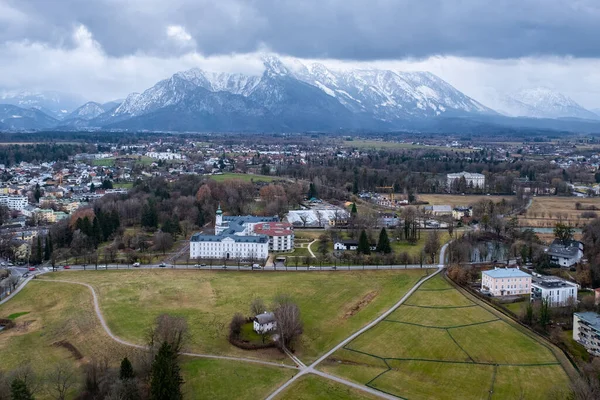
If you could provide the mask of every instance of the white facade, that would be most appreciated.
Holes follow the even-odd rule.
[[[576,303],[578,290],[576,284],[562,279],[551,277],[553,278],[533,278],[532,282],[531,297],[532,300],[545,299],[551,307],[565,306],[569,303],[569,299],[572,299],[574,305]]]
[[[185,159],[183,158],[185,157],[178,153],[166,152],[147,152],[145,155],[148,157],[161,160],[176,160]]]
[[[521,295],[529,295],[531,291],[532,276],[516,268],[495,268],[494,270],[484,271],[482,273],[481,289],[489,291],[494,296]]]
[[[248,241],[241,238],[238,240],[228,236],[219,237],[214,235],[215,240],[201,240],[195,241],[193,236],[190,245],[190,258],[194,259],[199,258],[228,259],[267,259],[269,244],[267,239],[260,241]]]
[[[273,313],[265,312],[258,315],[254,318],[253,324],[253,328],[256,333],[262,334],[273,331],[277,328],[277,324]]]
[[[447,186],[450,188],[454,182],[459,180],[464,176],[467,186],[472,186],[476,188],[483,188],[485,185],[485,175],[482,174],[465,172],[456,173],[447,174]]]
[[[28,206],[28,200],[26,196],[14,195],[0,195],[0,205],[4,205],[10,209],[22,211],[26,207]]]
[[[261,223],[252,224],[252,227],[254,234],[261,235],[265,235],[269,237],[269,250],[272,251],[287,252],[294,249],[294,234],[293,227],[290,223],[284,222],[267,222]]]

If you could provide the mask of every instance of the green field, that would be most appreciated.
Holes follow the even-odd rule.
[[[91,164],[94,166],[113,166],[115,163],[115,158],[105,158],[103,159],[93,159]]]
[[[545,399],[557,394],[567,394],[569,387],[567,374],[551,349],[531,335],[527,334],[502,315],[473,299],[468,298],[450,285],[440,276],[436,276],[420,287],[406,302],[383,321],[348,344],[323,363],[321,367],[324,371],[337,375],[399,397],[413,399],[510,399],[514,398]]]
[[[378,398],[368,393],[361,391],[352,388],[315,375],[305,375],[292,384],[287,390],[277,397],[278,400],[369,400]]]
[[[0,370],[7,371],[15,368],[24,362],[29,362],[38,376],[42,377],[49,372],[53,365],[62,360],[69,360],[77,370],[83,383],[83,374],[81,366],[93,359],[106,361],[113,366],[117,366],[121,359],[126,356],[134,360],[140,354],[138,350],[118,344],[107,336],[95,315],[90,290],[83,286],[65,283],[45,282],[34,280],[10,301],[0,307],[0,318],[13,317],[17,327],[0,333]],[[225,399],[236,398],[249,400],[264,397],[293,375],[293,370],[234,361],[216,360],[186,357],[182,361],[182,371],[185,382],[183,389],[186,399],[198,399],[202,398]],[[83,358],[75,355],[74,351],[58,345],[57,342],[70,343]],[[35,398],[49,398],[43,386]]]
[[[271,182],[277,179],[276,177],[267,176],[261,175],[250,174],[234,173],[224,173],[222,174],[214,175],[210,175],[210,179],[214,180],[218,182],[221,182],[229,180],[236,179],[248,182]]]
[[[288,360],[278,350],[245,351],[232,346],[227,340],[228,325],[235,312],[249,314],[249,305],[254,297],[261,297],[268,305],[277,293],[287,293],[298,302],[304,324],[304,333],[296,347],[297,355],[305,361],[312,361],[318,356],[386,310],[414,285],[420,277],[426,274],[425,270],[391,271],[346,271],[299,273],[281,272],[185,271],[133,270],[109,271],[74,271],[48,274],[42,279],[55,279],[79,281],[91,284],[99,294],[102,310],[112,331],[123,339],[142,344],[147,329],[158,314],[167,313],[186,317],[192,335],[188,350],[200,353],[223,354],[283,360]]]

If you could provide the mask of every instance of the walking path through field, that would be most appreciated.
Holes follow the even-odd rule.
[[[311,245],[315,243],[316,241],[317,243],[317,239],[314,240],[307,245],[308,250],[312,257],[312,258],[316,258],[316,257],[311,248]]]
[[[341,378],[315,369],[319,364],[345,345],[383,320],[401,305],[425,282],[443,270],[445,261],[445,255],[448,243],[441,248],[437,268],[434,272],[418,282],[395,304],[391,308],[364,327],[349,336],[311,364],[307,366],[289,351],[284,351],[297,366],[293,366],[248,358],[184,352],[180,353],[186,356],[254,363],[269,366],[300,370],[299,372],[268,396],[267,400],[274,399],[302,376],[309,374],[314,374],[385,399],[398,399],[388,394]],[[147,347],[126,341],[114,335],[108,326],[100,308],[97,293],[91,285],[82,282],[59,280],[40,280],[36,282],[53,282],[82,285],[88,288],[92,294],[95,312],[104,330],[111,339],[123,345],[144,350]],[[30,277],[12,294],[0,303],[1,304],[10,299],[22,289],[34,277]],[[307,245],[311,255],[315,257],[310,247],[316,240]]]
[[[269,400],[275,399],[275,398],[297,380],[307,374],[312,373],[335,381],[372,394],[378,397],[389,399],[396,399],[396,397],[367,387],[350,382],[338,377],[316,370],[315,367],[341,348],[383,320],[401,305],[425,282],[443,270],[445,255],[448,245],[449,244],[445,244],[440,251],[440,262],[436,271],[426,277],[415,284],[400,300],[384,313],[367,325],[345,339],[307,367],[301,369],[299,373],[294,376],[266,398]]]
[[[92,294],[95,312],[103,328],[109,337],[115,341],[123,345],[144,350],[148,347],[126,341],[114,335],[108,326],[104,317],[101,311],[98,299],[96,292],[92,286],[86,283],[72,281],[58,280],[36,280],[39,282],[53,282],[82,285],[86,287],[90,290]],[[297,369],[296,367],[278,363],[247,358],[215,355],[186,352],[182,352],[181,354],[186,356],[235,361],[248,362],[270,366]]]

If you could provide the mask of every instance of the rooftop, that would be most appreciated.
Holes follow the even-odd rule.
[[[586,323],[593,328],[598,331],[600,331],[600,314],[593,312],[589,311],[587,312],[583,312],[573,313]]]
[[[565,242],[564,243],[557,239],[555,239],[552,243],[548,249],[547,253],[552,256],[561,257],[576,257],[578,254],[580,249],[581,243],[578,241],[573,240]]]
[[[524,272],[517,268],[496,268],[493,270],[483,271],[482,273],[489,276],[493,278],[511,278],[530,277],[532,276]]]
[[[257,234],[262,234],[270,236],[285,236],[289,235],[293,233],[293,229],[291,224],[287,222],[270,222],[268,223],[259,223],[254,226],[254,232]]]
[[[565,280],[561,278],[552,276],[553,277],[537,277],[533,276],[532,279],[532,285],[538,286],[546,289],[550,289],[564,287],[575,287],[576,284]]]
[[[271,312],[265,312],[261,314],[260,314],[255,317],[256,321],[260,324],[266,324],[275,321],[275,317],[273,313]]]

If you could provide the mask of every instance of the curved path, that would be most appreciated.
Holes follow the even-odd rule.
[[[311,245],[317,242],[317,239],[314,240],[307,245],[308,252],[311,254],[312,258],[316,258],[316,257],[311,248]]]
[[[90,290],[92,294],[95,312],[104,330],[111,339],[123,345],[139,349],[146,350],[147,347],[126,341],[113,334],[108,326],[100,308],[97,294],[94,288],[90,285],[86,283],[72,281],[58,280],[44,280],[40,279],[36,282],[53,282],[82,285],[86,287]],[[252,363],[292,369],[297,369],[297,367],[278,363],[247,358],[206,354],[193,353],[187,352],[182,352],[181,354],[186,356],[225,360],[247,362]]]
[[[345,339],[307,367],[301,369],[299,373],[294,376],[266,398],[269,400],[274,399],[294,382],[304,375],[311,373],[324,377],[369,393],[381,398],[390,399],[397,399],[397,397],[389,395],[380,391],[361,385],[359,385],[336,376],[331,375],[315,369],[315,367],[341,348],[356,338],[360,335],[373,327],[392,313],[410,297],[422,284],[442,271],[444,267],[445,254],[448,246],[448,242],[442,248],[440,252],[440,262],[436,271],[426,277],[418,282],[395,304],[389,309],[370,323],[354,333]]]

